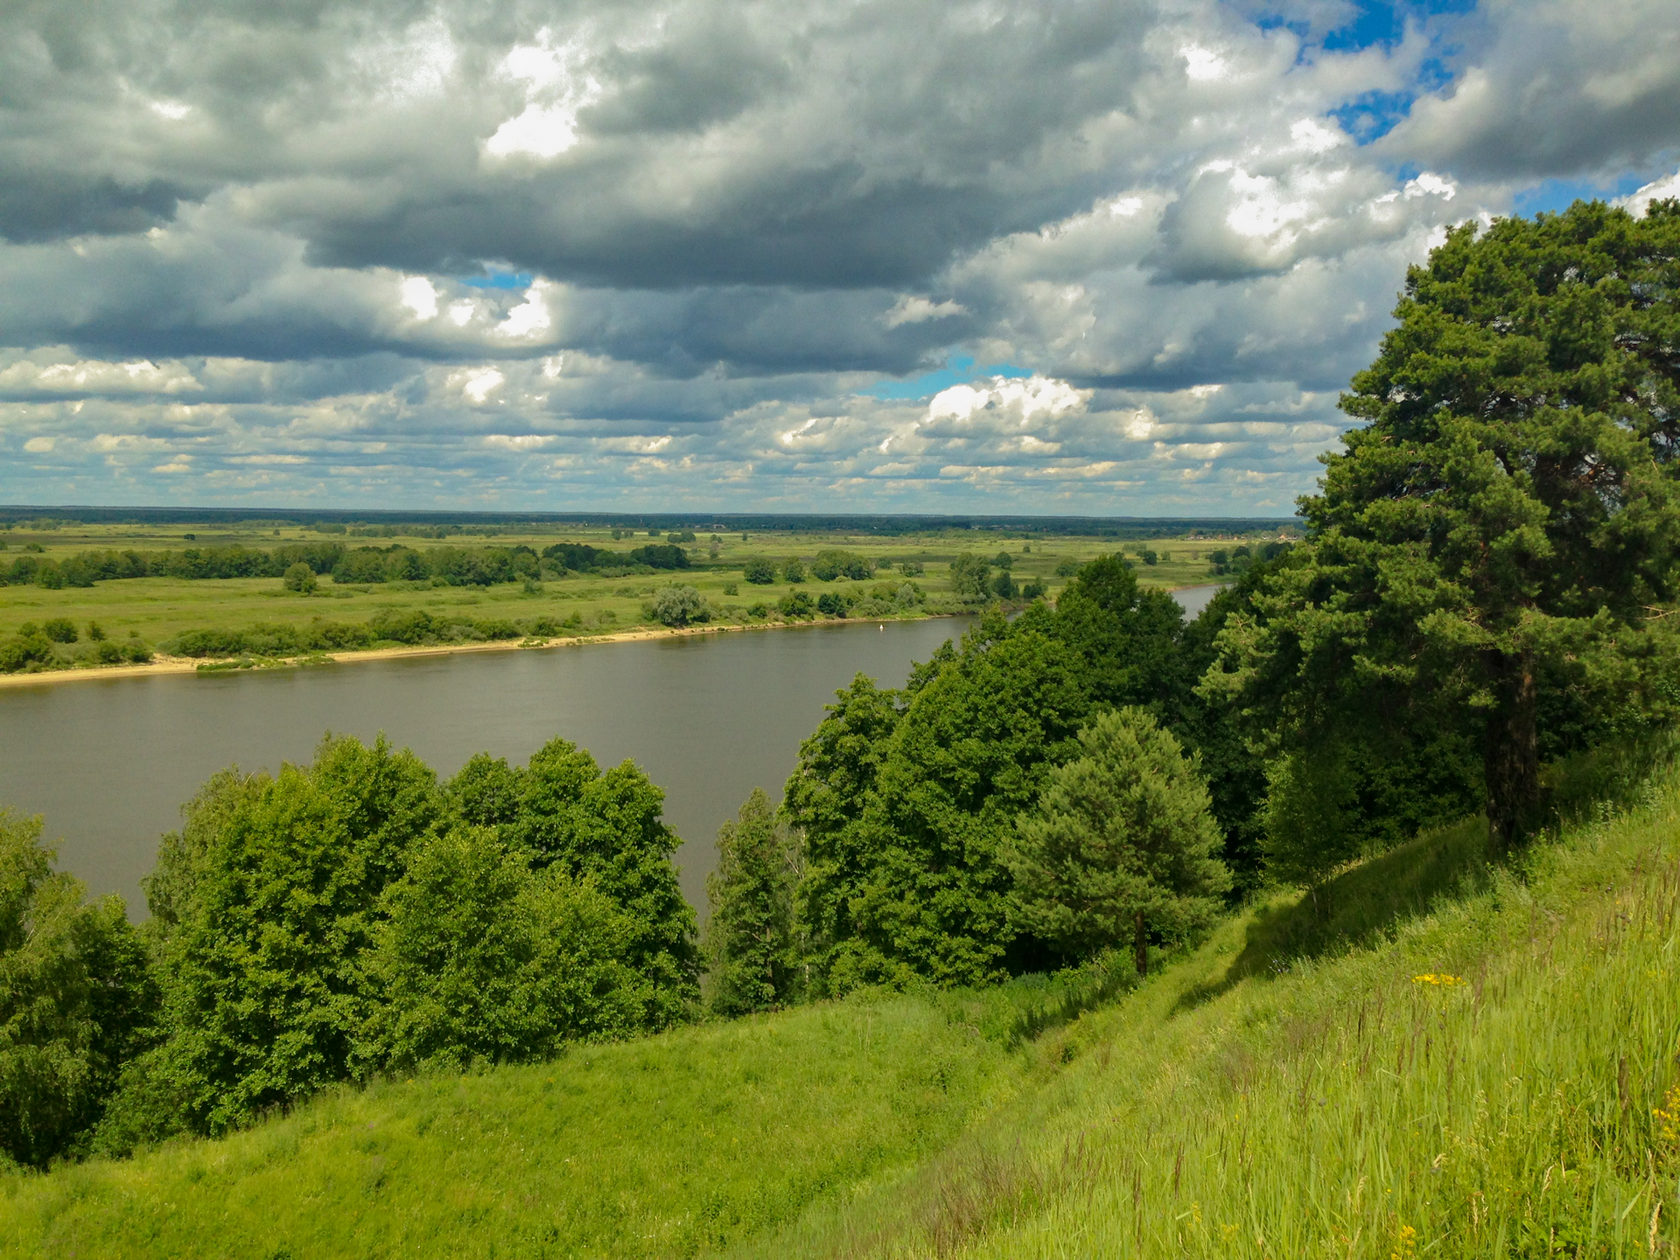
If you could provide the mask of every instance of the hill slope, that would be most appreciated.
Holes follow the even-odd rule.
[[[1475,822],[1434,834],[1341,875],[1321,908],[1281,895],[1226,923],[1211,941],[1126,995],[1100,970],[1056,989],[1026,983],[985,994],[878,996],[614,1046],[581,1048],[552,1064],[344,1091],[223,1141],[164,1146],[135,1160],[0,1177],[0,1245],[9,1254],[683,1255],[721,1250],[763,1255],[1561,1256],[1676,1255],[1680,1126],[1680,777],[1671,768],[1644,783],[1633,803],[1536,845],[1513,869],[1486,870]],[[1013,1031],[1049,1028],[1012,1049]]]

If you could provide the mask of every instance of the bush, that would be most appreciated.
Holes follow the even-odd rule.
[[[786,561],[783,567],[784,579],[788,584],[801,584],[807,580],[807,569],[804,563],[795,557]]]
[[[774,583],[776,576],[776,569],[771,561],[763,557],[753,557],[743,563],[743,578],[750,583],[763,585]]]
[[[809,619],[813,614],[814,606],[810,596],[804,592],[791,592],[779,599],[777,607],[782,617],[790,619]]]
[[[34,668],[45,668],[57,659],[51,641],[36,628],[32,633],[21,633],[0,644],[0,672],[20,672]]]
[[[658,590],[650,606],[652,617],[668,627],[679,627],[709,620],[709,612],[704,599],[695,587],[674,584]]]
[[[57,617],[46,620],[42,625],[42,631],[48,639],[56,643],[69,644],[78,641],[78,633],[73,622],[67,618]]]
[[[816,604],[817,610],[825,615],[840,618],[846,617],[849,602],[845,596],[837,592],[825,592],[818,597]]]
[[[284,589],[302,594],[308,594],[316,589],[318,580],[314,572],[307,563],[300,561],[291,565],[285,570],[282,580]]]

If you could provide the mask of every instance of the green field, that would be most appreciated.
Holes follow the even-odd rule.
[[[246,630],[260,624],[305,627],[317,621],[363,624],[382,610],[531,623],[545,618],[570,637],[613,633],[653,625],[646,606],[660,588],[675,583],[694,586],[712,607],[711,625],[751,625],[778,622],[777,600],[797,590],[814,598],[831,590],[859,599],[888,595],[906,580],[897,566],[906,559],[924,566],[912,579],[926,599],[914,609],[870,612],[871,617],[912,617],[961,611],[949,578],[950,561],[965,551],[989,560],[1007,551],[1016,583],[1042,582],[1051,595],[1065,585],[1069,568],[1116,549],[1135,558],[1142,584],[1168,588],[1213,581],[1210,554],[1262,538],[1165,538],[1136,542],[1089,536],[1032,536],[950,529],[888,538],[859,534],[803,532],[701,533],[687,546],[694,568],[611,577],[571,574],[526,585],[512,581],[489,586],[445,586],[423,581],[340,585],[325,576],[308,595],[286,590],[279,578],[186,579],[153,577],[101,581],[90,587],[0,586],[0,640],[52,618],[69,618],[84,640],[91,621],[115,642],[138,640],[160,651],[187,630]],[[408,546],[422,552],[442,545],[547,546],[567,540],[618,551],[666,539],[646,531],[615,541],[606,527],[486,530],[444,540],[401,532],[368,538],[256,523],[238,526],[64,524],[52,530],[22,525],[0,530],[0,568],[24,554],[60,561],[89,550],[173,551],[234,545],[266,549],[290,543],[332,541],[355,545]],[[863,581],[750,584],[743,579],[742,565],[761,556],[781,566],[832,547],[895,566]],[[1142,563],[1145,550],[1155,553],[1156,564]]]
[[[1502,867],[1485,865],[1480,819],[1432,833],[1339,875],[1322,918],[1295,893],[1272,893],[1225,922],[1204,945],[1131,990],[1099,968],[1051,987],[1029,978],[982,993],[871,995],[614,1046],[577,1048],[552,1064],[338,1091],[226,1140],[174,1142],[133,1159],[0,1177],[0,1245],[8,1255],[614,1255],[1410,1257],[1674,1256],[1680,1233],[1680,775],[1668,761],[1652,775],[1607,758],[1578,762],[1560,782],[1576,820]]]

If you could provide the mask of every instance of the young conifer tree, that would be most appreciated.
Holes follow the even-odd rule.
[[[792,903],[802,864],[796,833],[776,815],[763,789],[754,789],[734,820],[724,823],[718,836],[718,865],[707,881],[710,915],[702,946],[708,970],[708,997],[711,1010],[720,1015],[738,1015],[785,1005],[795,996],[800,969]]]
[[[1135,948],[1140,975],[1147,969],[1147,941],[1179,942],[1202,930],[1218,911],[1231,877],[1218,856],[1222,843],[1205,784],[1175,738],[1142,709],[1105,710],[1079,733],[1080,755],[1051,772],[1037,809],[1022,816],[1008,858],[1015,882],[1017,919],[1022,928],[1046,940],[1065,957],[1075,960],[1130,941]]]

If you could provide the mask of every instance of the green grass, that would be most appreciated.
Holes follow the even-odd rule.
[[[168,1145],[130,1162],[95,1161],[46,1175],[0,1179],[0,1243],[9,1255],[357,1255],[691,1255],[788,1221],[815,1197],[844,1191],[949,1140],[967,1118],[997,1099],[1013,1078],[1011,1059],[1001,1047],[914,998],[893,997],[687,1030],[630,1044],[582,1047],[549,1064],[345,1090],[226,1140]]]
[[[912,1174],[841,1210],[819,1211],[757,1245],[752,1254],[1033,1256],[1494,1257],[1675,1255],[1680,1138],[1653,1110],[1680,1111],[1680,775],[1666,770],[1632,809],[1567,829],[1563,844],[1540,844],[1513,868],[1486,869],[1479,821],[1431,834],[1341,876],[1325,919],[1296,896],[1277,895],[1227,924],[1201,949],[1131,995],[1052,1034],[1072,1063],[1050,1085],[1009,1102]]]
[[[1054,571],[1065,562],[1081,563],[1117,548],[1133,555],[1146,546],[1159,553],[1157,565],[1137,567],[1143,585],[1172,587],[1212,581],[1207,555],[1227,542],[1167,538],[1136,544],[1083,536],[1012,539],[999,534],[946,530],[893,538],[813,532],[720,533],[714,560],[710,533],[702,533],[688,548],[699,568],[617,578],[574,576],[544,581],[535,592],[513,583],[484,587],[434,587],[428,583],[336,584],[326,577],[311,595],[285,591],[279,578],[190,581],[162,577],[106,581],[87,588],[0,587],[0,640],[13,635],[26,623],[68,617],[85,636],[90,621],[119,643],[136,638],[156,648],[188,630],[247,630],[261,623],[298,627],[317,619],[362,624],[382,610],[529,623],[543,617],[567,625],[566,636],[585,637],[650,626],[644,607],[659,588],[672,582],[694,585],[718,612],[716,626],[763,624],[748,611],[758,603],[774,608],[781,596],[800,589],[813,598],[831,589],[866,597],[878,585],[893,590],[906,579],[897,570],[863,581],[748,584],[740,568],[749,557],[765,556],[780,564],[796,556],[809,561],[820,549],[841,547],[880,561],[920,560],[926,571],[914,580],[929,597],[925,606],[900,618],[959,611],[950,593],[949,562],[965,550],[989,557],[1008,550],[1018,583],[1038,579],[1054,591],[1066,584]],[[305,541],[337,541],[347,546],[400,544],[417,547],[529,544],[539,550],[561,538],[621,550],[665,539],[639,534],[614,542],[606,529],[575,528],[539,533],[521,531],[437,540],[418,537],[364,538],[323,535],[299,528],[75,525],[49,531],[5,530],[0,563],[8,563],[34,544],[45,557],[64,559],[84,550],[161,550],[237,544],[260,548]]]
[[[1507,866],[1487,867],[1479,821],[1442,829],[1342,872],[1316,907],[1295,893],[1270,894],[1135,988],[1115,965],[972,992],[874,995],[615,1046],[580,1047],[551,1064],[342,1090],[223,1141],[170,1144],[134,1158],[0,1177],[0,1249],[15,1255],[573,1255],[1403,1257],[1664,1256],[1680,1255],[1680,771],[1592,758],[1564,770],[1557,799],[1576,817]]]

